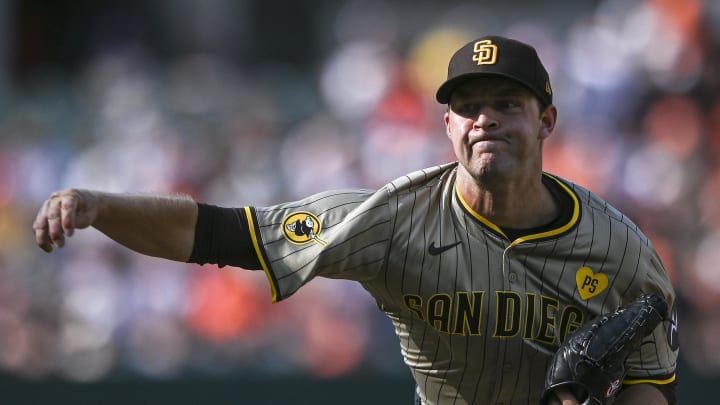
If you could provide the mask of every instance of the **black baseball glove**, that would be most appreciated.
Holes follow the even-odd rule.
[[[652,294],[646,294],[639,297],[628,306],[619,308],[614,313],[602,315],[583,325],[569,336],[554,355],[546,376],[545,390],[541,404],[547,404],[556,388],[563,387],[570,391],[581,404],[606,404],[620,389],[625,373],[625,362],[629,355],[638,349],[643,338],[651,333],[660,322],[667,318],[668,307],[664,299]]]

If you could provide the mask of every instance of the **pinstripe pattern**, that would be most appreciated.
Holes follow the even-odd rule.
[[[645,292],[656,292],[673,304],[675,296],[664,269],[647,238],[625,216],[586,189],[547,174],[547,178],[575,199],[575,211],[570,222],[554,230],[509,241],[500,229],[465,206],[454,189],[455,163],[411,173],[375,192],[366,190],[325,192],[300,201],[264,208],[250,208],[258,253],[263,260],[276,300],[284,299],[315,276],[356,280],[364,286],[392,321],[398,335],[403,357],[415,377],[422,403],[433,404],[533,404],[538,402],[550,356],[566,335],[597,314],[608,312]],[[629,383],[639,379],[662,380],[674,375],[677,353],[668,346],[664,326],[658,327],[646,345],[629,359]],[[283,219],[298,211],[313,213],[322,224],[321,238],[327,241],[327,246],[311,241],[304,244],[291,243],[282,236]],[[430,254],[433,248],[445,250],[436,254]]]

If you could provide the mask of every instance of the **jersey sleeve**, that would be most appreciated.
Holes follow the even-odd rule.
[[[245,207],[252,241],[259,260],[271,286],[273,303],[291,295],[304,284],[317,276],[361,281],[371,279],[377,275],[385,262],[390,240],[391,223],[387,192],[382,189],[378,191],[356,190],[330,191],[314,195],[299,201],[264,207]]]
[[[629,357],[626,363],[628,372],[623,384],[629,385],[643,383],[662,385],[674,383],[676,378],[675,373],[679,351],[677,335],[677,313],[675,301],[675,294],[667,273],[656,252],[652,250],[650,245],[650,253],[643,258],[646,273],[637,281],[638,289],[642,292],[652,292],[664,298],[668,304],[669,311],[668,318],[659,325],[643,342],[640,349]]]
[[[588,304],[591,309],[590,315],[594,316],[614,311],[619,306],[628,304],[637,297],[646,293],[653,293],[665,299],[670,309],[668,318],[659,324],[653,332],[643,340],[640,350],[630,355],[626,362],[627,374],[623,382],[627,385],[645,383],[660,385],[672,384],[675,380],[675,373],[679,351],[677,336],[677,321],[675,305],[676,295],[666,270],[650,240],[632,220],[601,198],[576,184],[572,184],[573,190],[583,203],[583,222],[579,225],[575,245],[580,241],[588,246],[592,263],[585,264],[609,276],[606,295],[598,295],[602,300],[591,299]],[[582,288],[579,279],[576,279],[578,291]]]

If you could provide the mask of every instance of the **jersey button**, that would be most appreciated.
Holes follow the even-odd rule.
[[[514,282],[517,281],[517,274],[515,273],[510,273],[509,276],[509,280],[510,282]]]

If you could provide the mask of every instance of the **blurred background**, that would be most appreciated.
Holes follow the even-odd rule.
[[[343,0],[271,1],[250,0],[104,1],[0,0],[0,402],[5,403],[200,403],[411,403],[413,384],[402,362],[392,327],[361,287],[343,281],[315,280],[290,299],[271,306],[269,288],[263,273],[175,263],[133,254],[93,230],[76,233],[66,248],[48,255],[35,246],[31,226],[36,211],[53,190],[69,187],[96,188],[110,191],[180,193],[225,206],[266,205],[300,198],[325,189],[351,187],[376,188],[407,172],[453,159],[442,125],[443,107],[434,101],[434,91],[443,80],[451,52],[469,40],[488,33],[510,36],[534,44],[550,73],[559,114],[559,127],[546,146],[546,169],[589,187],[625,212],[650,236],[669,270],[679,296],[681,336],[680,403],[687,404],[718,397],[720,378],[720,81],[720,2],[712,0],[423,1]]]

